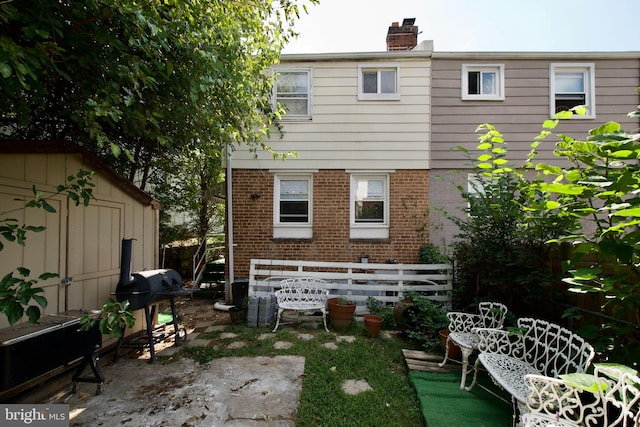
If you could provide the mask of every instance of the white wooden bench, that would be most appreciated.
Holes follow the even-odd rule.
[[[595,354],[592,346],[578,335],[560,326],[543,320],[530,318],[521,318],[517,320],[518,334],[506,330],[485,328],[475,328],[474,332],[478,335],[478,349],[480,353],[475,365],[474,383],[478,372],[479,364],[483,365],[494,382],[509,393],[516,401],[521,414],[526,412],[525,404],[529,391],[524,376],[532,374],[556,378],[560,375],[577,372],[583,372],[587,369]]]
[[[325,330],[328,332],[326,317],[326,305],[329,292],[326,288],[326,284],[322,279],[307,277],[297,277],[283,280],[280,283],[280,289],[275,292],[278,306],[278,311],[276,324],[272,332],[276,331],[280,323],[282,314],[284,310],[306,311],[321,310]]]
[[[595,368],[593,377],[594,383],[601,385],[596,391],[588,391],[581,387],[570,385],[561,379],[537,375],[527,375],[525,380],[530,392],[526,402],[527,412],[521,417],[522,427],[562,426],[567,427],[590,426],[625,427],[637,427],[640,423],[640,379],[636,372],[624,371],[612,366],[594,364]]]

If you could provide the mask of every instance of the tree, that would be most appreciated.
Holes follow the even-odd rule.
[[[292,26],[300,11],[296,0],[207,0],[172,0],[139,2],[131,0],[89,0],[80,2],[68,0],[7,0],[0,4],[0,137],[15,139],[65,139],[74,141],[95,152],[122,174],[146,190],[150,175],[167,174],[177,181],[199,171],[180,171],[158,160],[164,157],[189,159],[194,152],[200,152],[209,163],[218,162],[225,146],[247,142],[259,148],[277,114],[270,101],[272,76],[266,71],[278,60],[282,47],[295,34]]]
[[[586,138],[578,139],[559,133],[554,154],[564,160],[565,168],[543,163],[534,164],[538,141],[534,143],[529,165],[539,172],[538,178],[528,184],[528,188],[548,194],[550,198],[546,204],[535,207],[534,211],[553,215],[572,224],[572,233],[560,233],[549,242],[567,242],[571,244],[573,256],[567,266],[570,276],[563,280],[570,285],[569,291],[577,293],[594,293],[602,295],[604,303],[602,310],[606,309],[618,319],[633,319],[634,324],[620,323],[614,324],[602,319],[592,329],[594,338],[600,338],[599,349],[611,354],[617,352],[616,359],[635,362],[640,354],[640,341],[637,328],[640,323],[640,218],[640,133],[626,133],[618,122],[609,122],[591,130]],[[552,134],[559,120],[546,120],[540,135],[540,140]],[[565,112],[560,118],[570,118],[574,112]],[[640,116],[638,110],[629,116]]]
[[[539,304],[550,291],[551,276],[545,266],[549,256],[550,247],[546,242],[563,231],[569,224],[541,211],[535,211],[530,207],[544,205],[546,196],[541,191],[531,191],[527,184],[526,171],[511,164],[506,159],[508,150],[502,134],[490,124],[482,124],[476,130],[481,133],[475,153],[458,146],[473,166],[474,176],[469,189],[461,186],[456,187],[467,204],[464,217],[448,216],[459,228],[454,253],[456,268],[456,303],[462,308],[476,304],[480,301],[499,301],[508,305],[510,310],[520,315],[528,314],[539,308]]]

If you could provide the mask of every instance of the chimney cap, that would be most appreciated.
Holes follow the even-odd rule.
[[[415,23],[416,18],[404,18],[403,21],[402,26],[413,26]]]
[[[398,21],[394,21],[391,26],[393,27],[397,27],[399,26],[399,22]]]

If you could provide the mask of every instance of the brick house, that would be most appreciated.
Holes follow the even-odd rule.
[[[416,46],[417,28],[410,19],[401,26],[394,22],[387,37],[388,51],[371,53],[311,54],[283,55],[274,71],[279,74],[273,97],[289,110],[282,120],[282,133],[275,128],[267,144],[278,152],[296,152],[298,157],[275,161],[270,153],[240,147],[234,151],[230,162],[233,260],[234,277],[247,278],[251,258],[291,259],[345,262],[358,262],[365,256],[372,262],[381,263],[393,260],[403,263],[417,263],[420,246],[425,242],[423,215],[429,204],[428,190],[430,115],[430,73],[431,41]]]

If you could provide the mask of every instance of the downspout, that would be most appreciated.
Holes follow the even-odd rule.
[[[228,258],[226,262],[228,266],[229,276],[229,280],[225,282],[225,296],[231,295],[231,284],[235,281],[234,272],[234,239],[233,216],[232,204],[233,200],[232,195],[232,177],[231,154],[232,150],[230,144],[228,144],[226,150],[226,196],[227,204],[226,208],[227,220],[227,230],[226,237],[228,249]]]

